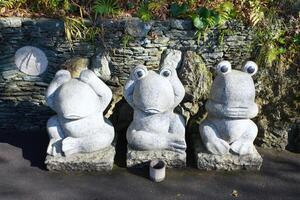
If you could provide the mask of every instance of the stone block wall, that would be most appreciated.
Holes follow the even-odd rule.
[[[1,18],[0,21],[0,128],[1,132],[7,131],[24,130],[38,130],[44,128],[46,120],[54,113],[48,108],[44,99],[44,92],[56,72],[66,60],[76,55],[87,56],[92,56],[94,52],[93,46],[85,43],[75,44],[74,48],[74,52],[70,50],[69,44],[64,40],[64,25],[62,21],[51,19],[37,19],[15,18]],[[35,46],[43,50],[47,57],[49,62],[47,71],[43,74],[39,76],[29,76],[19,71],[14,64],[14,55],[17,50],[26,45]]]
[[[89,68],[94,70],[98,76],[110,86],[114,94],[112,103],[106,114],[113,122],[118,132],[124,132],[129,124],[132,111],[122,97],[122,88],[129,74],[131,68],[138,64],[144,64],[150,69],[158,69],[162,60],[167,58],[170,53],[175,53],[180,57],[177,70],[187,92],[184,100],[176,111],[182,113],[188,121],[188,127],[187,134],[195,129],[196,125],[205,113],[204,104],[208,95],[213,75],[212,68],[220,61],[226,59],[232,63],[233,68],[240,68],[244,62],[251,58],[252,46],[252,30],[240,22],[232,21],[222,28],[213,30],[208,34],[202,37],[199,44],[191,21],[185,20],[152,21],[148,23],[144,23],[137,19],[102,20],[98,25],[101,29],[101,36],[93,42],[76,41],[71,48],[70,44],[64,39],[64,25],[62,21],[54,19],[0,18],[0,131],[34,130],[44,129],[47,119],[54,114],[47,106],[44,97],[45,90],[57,70],[61,69],[64,63],[68,60],[75,57],[86,58],[90,60]],[[43,50],[49,61],[47,72],[39,76],[29,76],[18,71],[14,63],[14,54],[17,49],[27,45],[35,46]]]

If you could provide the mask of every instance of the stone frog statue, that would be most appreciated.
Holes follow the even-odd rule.
[[[47,151],[47,153],[54,156],[63,153],[65,156],[76,153],[86,153],[102,149],[108,147],[112,143],[114,136],[114,129],[108,120],[103,118],[103,112],[110,102],[112,98],[112,93],[109,87],[103,82],[90,70],[85,70],[81,72],[79,78],[71,78],[70,72],[66,70],[61,70],[56,73],[46,92],[46,100],[48,104],[57,114],[49,119],[47,124],[47,128],[50,139],[50,142]]]
[[[134,113],[133,120],[127,131],[127,140],[130,147],[136,150],[169,150],[181,153],[184,153],[186,149],[185,136],[185,123],[183,118],[179,115],[174,113],[173,110],[182,100],[185,94],[184,88],[177,75],[176,69],[167,67],[162,68],[159,73],[152,71],[148,71],[146,67],[141,64],[133,69],[127,82],[124,89],[124,96],[127,101],[134,109]]]
[[[203,142],[209,152],[213,154],[222,155],[231,152],[240,155],[252,154],[255,149],[253,142],[257,135],[258,130],[256,124],[252,121],[250,119],[256,116],[258,112],[258,107],[255,102],[255,88],[253,80],[251,76],[257,72],[257,66],[253,61],[249,61],[243,66],[243,71],[231,70],[231,64],[227,61],[223,61],[217,65],[217,75],[212,85],[210,96],[206,104],[206,109],[208,112],[208,116],[200,125],[200,133]]]

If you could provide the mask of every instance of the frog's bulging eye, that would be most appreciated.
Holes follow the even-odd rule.
[[[145,69],[141,68],[137,68],[134,72],[134,77],[139,80],[140,79],[144,78],[147,74],[147,71]]]
[[[161,75],[165,77],[170,77],[172,75],[172,71],[169,69],[164,69],[160,72],[160,76]]]
[[[251,74],[255,72],[255,68],[252,66],[251,66],[247,68],[247,72]]]
[[[221,66],[220,70],[222,73],[226,73],[228,70],[228,66],[224,65],[222,66]]]
[[[243,68],[243,71],[251,75],[251,76],[255,74],[256,74],[258,67],[256,63],[252,61],[248,61]]]
[[[227,61],[223,61],[219,63],[217,67],[217,72],[221,74],[226,74],[230,72],[231,72],[231,64]]]

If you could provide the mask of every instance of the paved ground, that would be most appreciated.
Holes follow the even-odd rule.
[[[33,135],[23,134],[0,134],[0,199],[6,200],[15,199],[20,200],[24,199],[37,200],[59,200],[64,199],[69,200],[78,199],[82,200],[123,199],[136,199],[140,200],[155,199],[207,199],[211,200],[216,199],[257,199],[261,200],[272,199],[300,199],[300,154],[295,154],[288,152],[276,152],[259,149],[264,159],[262,170],[259,172],[250,172],[246,171],[234,172],[201,172],[192,167],[182,170],[167,170],[167,179],[161,183],[154,183],[148,180],[145,173],[141,172],[131,172],[126,170],[126,168],[116,166],[113,171],[109,173],[85,174],[64,174],[52,173],[45,170],[43,163],[45,156],[45,150],[47,142],[47,138],[38,134]],[[237,190],[237,197],[232,196],[232,190]],[[119,166],[122,166],[122,162],[117,162]]]

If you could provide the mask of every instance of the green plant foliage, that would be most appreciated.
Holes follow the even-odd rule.
[[[153,16],[156,18],[154,19],[166,20],[168,13],[168,5],[169,5],[167,0],[152,0],[148,2],[148,8]]]
[[[255,43],[259,48],[258,54],[257,56],[257,60],[260,65],[267,66],[271,66],[273,62],[277,60],[279,57],[279,55],[284,54],[286,51],[286,42],[285,38],[286,30],[282,21],[275,19],[271,20],[273,21],[269,21],[267,26],[266,27],[265,25],[263,29],[256,29],[256,34]]]
[[[264,16],[264,13],[262,5],[260,4],[260,0],[250,0],[249,2],[251,10],[250,16],[250,20],[253,25],[254,26],[259,23],[259,22],[263,20]]]
[[[38,12],[41,11],[48,13],[50,13],[55,14],[53,13],[60,11],[58,10],[63,10],[67,11],[69,9],[70,3],[68,0],[42,0],[44,1],[35,0],[31,1],[27,0],[27,4],[29,4],[32,11]]]
[[[0,0],[0,7],[3,7],[11,9],[14,8],[18,8],[26,4],[27,2],[27,0]]]
[[[170,9],[171,16],[175,18],[184,17],[188,14],[189,7],[188,6],[186,3],[184,3],[180,5],[176,3],[172,3],[174,4],[171,4]]]
[[[258,63],[269,65],[276,61],[284,59],[293,62],[295,56],[299,56],[300,48],[300,21],[299,4],[292,0],[209,0],[205,1],[193,0],[180,1],[158,0],[123,1],[117,0],[0,0],[0,15],[4,17],[17,15],[26,17],[35,16],[45,16],[58,17],[65,20],[65,34],[67,39],[70,43],[75,40],[89,40],[93,41],[99,37],[103,33],[102,29],[96,27],[95,22],[99,16],[114,16],[123,13],[127,16],[134,15],[145,21],[156,19],[164,20],[169,16],[176,18],[190,18],[196,30],[195,34],[199,45],[201,39],[212,33],[213,30],[218,29],[219,44],[223,44],[224,36],[230,34],[227,29],[223,29],[223,25],[228,21],[236,18],[246,23],[253,28],[255,35],[255,41],[254,45],[256,50]],[[132,38],[126,34],[121,40],[125,48]],[[82,22],[88,17],[92,25],[88,26]],[[291,21],[289,27],[285,25]]]
[[[246,21],[252,25],[253,26],[255,26],[262,22],[265,17],[265,11],[268,11],[268,9],[267,5],[270,4],[274,3],[273,0],[236,0],[239,2],[237,3],[240,11],[240,13],[239,13],[242,20]]]
[[[293,42],[295,45],[299,45],[300,47],[300,33],[296,34],[293,36]]]
[[[100,27],[87,26],[81,18],[76,18],[66,17],[64,20],[65,32],[65,36],[67,40],[71,46],[72,47],[73,42],[76,41],[80,40],[91,41],[95,41],[97,37],[101,36],[102,31],[103,32]]]
[[[195,34],[196,36],[197,34],[197,42],[199,46],[201,38],[201,37],[205,38],[205,36],[207,33],[209,28],[210,28],[216,25],[219,19],[216,13],[213,11],[206,8],[200,8],[197,13],[199,14],[192,17],[193,24],[194,26],[197,30]]]
[[[152,18],[153,17],[151,11],[149,9],[149,4],[147,3],[143,3],[140,7],[137,12],[137,16],[142,20],[146,22],[146,21],[150,21]]]
[[[14,5],[14,1],[10,0],[11,1],[7,0],[0,0],[0,7],[12,8]]]
[[[230,29],[220,29],[219,31],[218,44],[221,45],[224,43],[224,39],[225,35],[228,36],[235,34],[233,33],[235,32]]]
[[[86,27],[82,20],[80,19],[68,17],[66,17],[64,21],[65,30],[66,38],[70,43],[74,40],[78,40],[83,39],[85,38],[83,30],[87,28]]]
[[[229,2],[225,2],[221,4],[220,5],[220,6],[216,8],[217,13],[218,11],[219,17],[219,24],[225,24],[227,21],[232,19],[236,17],[237,14],[235,9],[233,3]]]
[[[134,37],[128,34],[124,34],[122,38],[122,43],[124,48],[126,48],[128,46],[129,42],[133,41]]]
[[[102,16],[113,15],[114,15],[119,12],[120,9],[119,8],[116,0],[96,0],[93,7],[94,12]]]
[[[126,5],[126,8],[129,9],[133,9],[134,8],[134,4],[132,2],[128,2]]]
[[[197,30],[196,32],[198,45],[199,45],[202,35],[205,39],[205,37],[208,33],[213,27],[219,27],[226,23],[228,21],[236,17],[236,11],[233,4],[230,2],[225,2],[221,4],[215,9],[209,9],[204,7],[200,7],[192,16],[193,25]],[[224,37],[224,35],[222,36],[220,37]],[[220,39],[223,40],[223,38]]]
[[[97,27],[87,27],[84,31],[85,37],[84,39],[88,41],[95,42],[98,37],[102,37],[101,36],[103,32],[103,30],[101,28]]]

